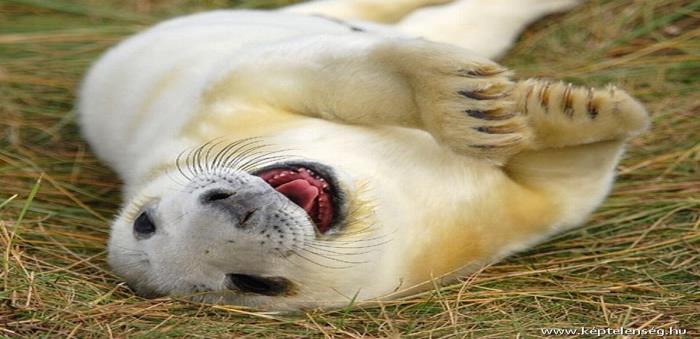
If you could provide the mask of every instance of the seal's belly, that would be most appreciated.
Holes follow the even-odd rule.
[[[92,68],[85,80],[79,109],[86,136],[95,147],[98,154],[123,174],[133,166],[132,161],[142,156],[155,145],[171,138],[180,131],[196,109],[199,97],[208,84],[217,77],[216,70],[230,62],[235,62],[236,58],[247,49],[297,37],[319,34],[350,34],[354,32],[345,24],[319,17],[314,17],[278,12],[236,11],[214,11],[170,20],[126,40],[110,51]],[[383,29],[374,25],[374,29]]]

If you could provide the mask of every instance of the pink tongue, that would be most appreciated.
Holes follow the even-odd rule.
[[[300,206],[308,213],[311,211],[319,194],[319,190],[304,179],[297,179],[276,187],[276,190],[287,197],[295,203]]]

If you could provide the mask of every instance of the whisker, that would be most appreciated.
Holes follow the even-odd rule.
[[[343,263],[352,264],[360,264],[369,263],[366,261],[354,261],[344,260],[327,256],[307,249],[302,247],[294,246],[295,245],[291,246],[295,249],[301,250],[320,257],[330,260]]]
[[[190,148],[187,154],[186,161],[186,166],[190,173],[193,178],[197,176],[199,174],[198,173],[195,168],[193,158],[193,154],[196,150],[198,148],[194,147],[196,148]]]
[[[213,161],[213,164],[215,168],[219,168],[221,165],[223,160],[233,148],[238,146],[243,143],[251,140],[251,138],[245,138],[247,139],[243,139],[232,142],[220,150],[216,156]]]
[[[192,181],[192,178],[187,175],[184,171],[182,167],[182,162],[181,164],[182,157],[184,154],[186,150],[182,150],[177,156],[175,161],[175,165],[180,174],[188,181]]]
[[[303,266],[288,259],[287,256],[278,249],[275,249],[275,250],[279,255],[279,256],[287,262],[299,268],[300,269],[304,270],[304,268]]]
[[[339,249],[363,249],[372,248],[383,245],[392,241],[394,239],[389,239],[378,243],[365,246],[333,246],[329,245],[324,242],[314,241],[308,242],[316,246]]]
[[[262,167],[268,166],[268,165],[276,163],[298,159],[298,157],[286,155],[282,155],[278,156],[271,156],[260,159],[256,162],[245,167],[239,168],[242,170],[248,172],[252,172]]]
[[[210,159],[210,155],[214,148],[219,145],[224,141],[222,137],[221,138],[213,139],[213,140],[209,142],[211,143],[207,150],[205,155],[206,167],[208,171],[212,171],[212,162],[208,159]],[[218,139],[218,141],[217,142],[213,142],[213,141]]]
[[[200,146],[198,146],[194,154],[193,159],[197,168],[199,171],[199,173],[204,173],[204,169],[202,165],[201,159],[201,155],[205,146],[209,143],[212,141],[210,141]]]
[[[179,180],[179,178],[175,177],[171,171],[166,171],[165,173],[171,181],[175,183],[180,186],[185,187],[187,186],[188,182],[184,182],[184,183]]]
[[[325,268],[332,269],[345,269],[353,267],[351,266],[331,266],[322,264],[314,261],[308,258],[307,258],[293,250],[291,250],[293,254],[311,263]]]
[[[269,147],[269,145],[263,144],[261,145],[250,145],[250,148],[244,150],[238,153],[236,157],[232,159],[234,161],[224,164],[228,167],[235,168],[237,169],[240,168],[240,161],[246,161],[251,154],[255,154],[257,151],[262,150]]]
[[[236,168],[231,164],[235,164],[239,157],[241,152],[249,147],[254,145],[260,142],[260,140],[255,138],[245,139],[235,145],[235,148],[230,148],[232,149],[227,150],[227,154],[225,158],[222,158],[220,162],[221,166],[218,167],[225,167]]]
[[[123,246],[112,244],[110,245],[113,246],[114,246],[121,249],[121,250],[125,251],[124,254],[132,255],[137,256],[135,255],[140,255],[145,257],[146,255],[145,251],[131,248],[128,248]]]
[[[376,240],[380,240],[390,235],[390,233],[386,233],[388,234],[383,234],[375,237],[362,239],[350,240],[332,240],[333,243],[358,243],[371,241]],[[308,239],[311,241],[319,241],[312,238]]]
[[[356,255],[360,255],[370,253],[373,251],[357,252],[353,252],[349,253],[345,252],[338,252],[318,247],[312,245],[307,243],[303,245],[317,250],[322,251],[336,255],[347,255],[351,256]]]
[[[271,157],[271,155],[281,153],[285,151],[279,150],[277,151],[273,151],[266,153],[261,153],[252,157],[248,159],[243,163],[239,165],[238,166],[239,169],[246,170],[249,166],[254,164],[260,160],[260,159],[264,159],[268,157]]]

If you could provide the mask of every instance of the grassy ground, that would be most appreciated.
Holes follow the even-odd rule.
[[[105,259],[107,224],[120,203],[119,183],[112,172],[97,161],[79,136],[72,107],[76,86],[86,67],[104,48],[162,18],[214,7],[283,5],[291,0],[228,1],[160,0],[136,1],[98,0],[0,0],[0,263],[0,336],[165,337],[187,334],[202,337],[233,335],[264,336],[415,336],[539,337],[539,327],[587,326],[645,328],[682,327],[699,336],[700,319],[700,1],[680,0],[648,1],[592,1],[570,13],[546,19],[530,28],[503,62],[517,70],[519,75],[563,78],[574,83],[595,85],[616,82],[643,101],[653,115],[653,131],[631,142],[612,195],[584,227],[562,234],[546,243],[489,268],[459,284],[394,303],[377,306],[291,316],[260,313],[233,307],[203,305],[165,298],[150,301],[136,297],[108,271]]]

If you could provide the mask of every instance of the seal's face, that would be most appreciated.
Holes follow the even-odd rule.
[[[141,295],[152,296],[171,294],[191,296],[198,300],[265,307],[271,305],[278,309],[295,309],[323,304],[348,302],[359,293],[374,296],[387,289],[371,271],[384,270],[382,257],[383,247],[389,240],[385,231],[376,225],[350,179],[343,179],[335,168],[317,161],[293,161],[266,162],[261,166],[234,165],[220,154],[218,161],[213,155],[204,160],[188,160],[178,165],[180,170],[161,175],[141,190],[130,202],[113,226],[109,257],[110,265]],[[397,286],[392,279],[390,290]],[[190,154],[187,159],[198,157]]]

